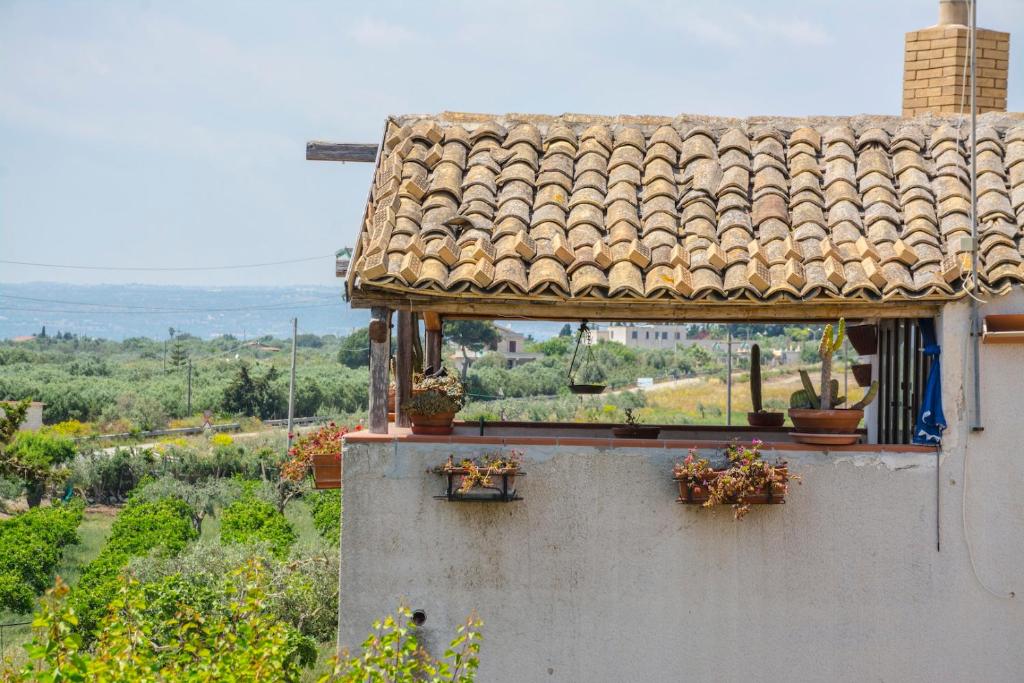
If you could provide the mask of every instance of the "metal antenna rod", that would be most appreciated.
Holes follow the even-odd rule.
[[[984,429],[982,422],[980,387],[980,345],[981,325],[980,321],[978,255],[979,249],[977,203],[977,181],[976,156],[977,142],[976,136],[977,120],[976,81],[976,64],[977,0],[970,0],[970,26],[969,30],[970,58],[970,103],[971,109],[970,192],[972,237],[971,250],[973,285],[974,295],[971,302],[971,322],[973,374],[973,405],[971,431],[980,431]]]

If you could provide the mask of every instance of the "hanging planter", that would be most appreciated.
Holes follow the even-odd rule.
[[[317,454],[312,457],[312,468],[314,480],[314,488],[319,489],[337,489],[341,488],[342,465],[341,460],[341,453],[335,454]]]
[[[449,501],[486,502],[508,502],[521,500],[516,491],[516,479],[526,475],[521,471],[522,453],[514,450],[505,454],[497,453],[455,461],[454,456],[450,456],[444,464],[435,468],[435,473],[442,475],[446,480],[445,492],[436,498]]]
[[[698,504],[708,508],[726,504],[731,505],[736,520],[746,515],[752,505],[783,504],[788,490],[788,482],[800,478],[789,473],[786,461],[778,460],[772,465],[761,458],[760,441],[755,440],[751,447],[742,447],[736,444],[730,445],[726,451],[730,465],[727,469],[714,470],[707,459],[697,459],[695,450],[691,450],[683,462],[675,466],[673,479],[677,482],[679,489],[678,503],[694,505]]]
[[[594,383],[576,383],[577,375],[586,375],[585,369],[589,372],[593,367],[592,336],[587,321],[582,321],[579,327],[576,343],[568,372],[568,388],[573,394],[588,395],[602,394],[607,385]],[[581,344],[586,346],[585,357],[581,359],[580,365],[576,367],[576,361],[579,355]]]

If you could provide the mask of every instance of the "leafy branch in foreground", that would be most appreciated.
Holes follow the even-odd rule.
[[[457,634],[446,650],[442,659],[435,659],[421,647],[416,636],[415,628],[409,625],[411,613],[407,607],[401,605],[395,614],[374,623],[372,632],[362,644],[362,652],[354,657],[346,652],[332,674],[322,676],[317,683],[362,683],[366,682],[411,683],[426,681],[433,683],[471,683],[475,680],[479,662],[482,621],[471,615],[457,630]]]

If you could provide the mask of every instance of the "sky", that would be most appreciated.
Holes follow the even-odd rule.
[[[443,111],[619,114],[804,115],[900,113],[903,33],[936,23],[938,0],[753,0],[610,2],[595,1],[335,2],[122,1],[58,2],[0,0],[0,259],[101,268],[86,270],[0,264],[0,282],[127,283],[205,285],[333,284],[333,251],[353,244],[371,178],[371,165],[304,161],[306,140],[377,143],[386,115]],[[1009,110],[1024,111],[1024,1],[982,0],[978,26],[1016,32],[1011,38]],[[227,270],[148,270],[262,263],[311,258],[299,263]]]

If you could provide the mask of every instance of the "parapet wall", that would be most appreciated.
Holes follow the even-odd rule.
[[[357,648],[372,624],[402,601],[427,615],[421,631],[429,647],[440,653],[459,623],[474,610],[485,621],[479,680],[489,682],[694,680],[899,681],[1016,680],[1024,669],[1024,612],[1018,599],[998,599],[985,592],[971,573],[961,527],[958,455],[945,455],[938,483],[935,451],[860,450],[810,451],[779,445],[803,484],[791,486],[787,505],[761,506],[737,523],[728,510],[712,511],[678,504],[670,467],[686,448],[594,447],[568,437],[555,445],[519,440],[526,459],[519,489],[524,500],[510,503],[451,503],[433,498],[443,490],[442,478],[427,471],[449,457],[478,455],[498,445],[384,439],[352,439],[345,453],[340,624],[340,644]],[[1024,566],[1019,507],[1022,466],[1014,463],[1007,482],[982,458],[971,475],[986,487],[985,495],[1010,503],[1011,517],[986,519],[974,529],[978,569],[993,585],[1008,586]],[[940,485],[942,552],[937,551],[936,484]]]

